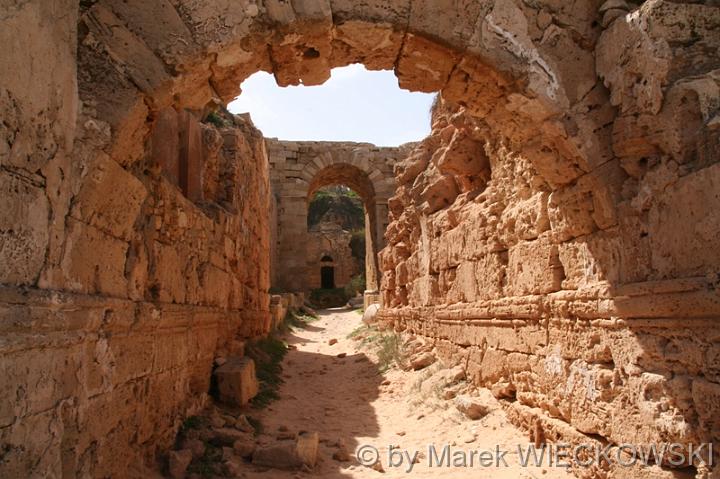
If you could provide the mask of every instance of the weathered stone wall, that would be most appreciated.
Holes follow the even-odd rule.
[[[200,197],[195,204],[162,171],[154,146],[171,144],[174,136],[176,161],[183,156],[182,131],[167,132],[161,119],[148,144],[148,155],[130,171],[102,154],[88,155],[76,147],[72,168],[82,171],[72,178],[69,212],[56,240],[63,246],[56,262],[50,255],[44,262],[38,280],[19,289],[6,279],[0,300],[2,332],[3,407],[0,434],[5,453],[0,469],[10,478],[36,473],[60,475],[63,470],[95,477],[115,475],[154,460],[153,450],[170,444],[181,419],[201,407],[207,396],[214,357],[239,350],[238,341],[264,333],[270,326],[269,299],[269,217],[255,214],[255,208],[269,209],[268,164],[262,136],[249,124],[239,124],[220,130],[199,123],[190,116],[184,120],[193,124],[201,140],[189,157],[203,172],[220,162],[217,182],[233,194],[221,202]],[[69,187],[60,178],[46,180],[50,191]]]
[[[242,339],[260,334],[269,328],[269,218],[254,211],[269,209],[269,173],[263,138],[251,124],[237,118],[224,129],[198,123],[196,113],[166,108],[150,119],[149,130],[129,139],[136,158],[111,153],[111,129],[87,97],[79,105],[75,33],[78,19],[76,2],[42,1],[0,7],[0,39],[12,48],[0,58],[0,117],[0,289],[0,440],[2,477],[142,477],[144,465],[156,461],[155,451],[170,446],[181,420],[206,402],[214,358],[239,349]],[[79,83],[88,82],[87,71]]]
[[[610,102],[583,111],[572,128],[583,130],[583,115],[600,117],[613,132],[607,143],[594,145],[608,155],[594,171],[560,182],[567,170],[546,171],[535,156],[514,147],[512,139],[496,135],[474,111],[444,102],[435,110],[433,132],[397,169],[398,191],[389,203],[392,221],[387,232],[388,246],[381,254],[383,308],[378,316],[400,330],[431,337],[446,362],[465,364],[472,380],[504,400],[511,417],[532,432],[538,423],[546,439],[588,444],[709,443],[719,438],[720,378],[717,371],[720,333],[720,258],[715,244],[720,228],[720,152],[718,56],[711,60],[705,53],[718,51],[718,7],[647,1],[630,15],[618,11],[599,39],[596,55],[598,72],[609,88]],[[664,457],[664,469],[632,470],[620,467],[576,469],[584,477],[676,477]]]
[[[384,232],[387,225],[387,200],[393,194],[395,183],[393,168],[396,162],[406,154],[408,147],[383,148],[372,145],[346,142],[294,142],[266,139],[271,171],[270,175],[273,192],[277,198],[277,224],[276,249],[277,257],[273,259],[276,269],[274,286],[285,291],[307,291],[314,284],[319,284],[319,268],[316,264],[320,259],[312,249],[313,238],[307,227],[308,205],[316,191],[324,186],[340,184],[350,187],[362,198],[366,212],[366,233],[368,281],[368,289],[377,289],[377,253],[384,245]]]

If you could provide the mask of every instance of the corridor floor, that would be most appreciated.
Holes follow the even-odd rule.
[[[517,447],[528,448],[528,436],[507,421],[502,410],[496,410],[476,421],[469,420],[455,408],[452,400],[444,400],[420,385],[438,365],[417,371],[402,371],[395,367],[380,375],[373,350],[347,336],[363,326],[358,312],[347,310],[322,310],[318,320],[287,334],[285,338],[291,348],[283,363],[284,382],[279,391],[280,398],[261,411],[252,413],[263,423],[263,433],[259,438],[260,443],[273,443],[279,431],[318,432],[320,437],[318,466],[309,471],[294,472],[260,469],[249,464],[245,466],[243,478],[287,478],[310,477],[337,478],[424,477],[457,478],[461,477],[523,479],[536,478],[573,478],[566,469],[549,465],[521,467]],[[338,441],[343,442],[351,456],[347,463],[333,459]],[[361,465],[358,459],[370,462],[376,448],[383,472]],[[479,454],[483,450],[492,456],[492,465],[481,464]],[[409,458],[414,456],[418,452],[416,462],[409,471]],[[388,449],[392,446],[396,452],[390,460]],[[500,460],[496,455],[506,452]]]

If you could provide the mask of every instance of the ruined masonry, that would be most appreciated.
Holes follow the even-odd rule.
[[[379,300],[381,324],[431,340],[444,363],[463,365],[472,382],[491,391],[517,426],[542,433],[546,441],[585,444],[708,443],[720,439],[720,53],[720,7],[716,1],[518,0],[429,1],[425,0],[126,0],[24,0],[0,4],[0,246],[0,477],[139,477],[173,441],[182,420],[207,404],[214,358],[240,356],[245,341],[265,335],[299,296],[270,299],[270,286],[301,292],[307,280],[307,199],[320,187],[338,181],[355,189],[366,203],[368,251],[368,302]],[[218,108],[238,95],[240,82],[257,71],[273,72],[280,86],[323,84],[333,68],[354,63],[395,72],[403,89],[440,93],[430,136],[418,144],[389,150],[363,145],[265,140],[248,118],[223,115]],[[705,478],[719,475],[697,460],[678,471],[664,458],[648,468],[576,468],[576,474],[590,478]]]
[[[270,165],[270,172],[276,216],[272,258],[272,285],[284,291],[306,291],[309,285],[319,284],[319,264],[324,256],[331,256],[332,244],[325,250],[316,251],[318,235],[328,238],[321,233],[307,231],[308,204],[317,190],[324,186],[339,184],[348,186],[360,195],[366,211],[365,227],[367,248],[366,269],[368,301],[377,300],[379,285],[377,254],[384,246],[384,235],[388,220],[388,201],[395,191],[394,167],[409,151],[409,146],[397,148],[380,148],[373,145],[336,142],[293,142],[266,140]],[[349,279],[349,265],[339,270]],[[336,245],[340,240],[336,239],[327,241]]]

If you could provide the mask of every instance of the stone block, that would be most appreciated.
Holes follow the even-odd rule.
[[[396,68],[396,73],[401,88],[416,91],[431,93],[442,89],[448,81],[450,74],[458,60],[458,55],[448,48],[439,45],[424,38],[411,34],[407,34]]]
[[[547,210],[550,226],[557,241],[563,241],[588,234],[595,230],[596,226],[592,216],[594,210],[593,203],[593,195],[591,191],[574,187],[567,187],[554,191],[549,197]]]
[[[83,182],[82,187],[74,200],[71,216],[79,220],[92,225],[112,236],[127,241],[131,240],[135,222],[140,212],[141,206],[147,195],[147,191],[142,183],[134,176],[105,155],[100,155],[93,164]]]
[[[172,184],[179,185],[180,173],[180,154],[179,135],[178,114],[174,108],[169,107],[158,112],[158,117],[152,130],[151,141],[151,148],[152,160],[160,167],[163,174]]]
[[[171,78],[164,66],[162,60],[153,53],[144,42],[125,27],[123,22],[112,12],[102,5],[96,4],[84,15],[83,23],[106,49],[130,80],[144,93],[157,102],[157,106],[162,107],[167,106],[171,100],[170,90]]]
[[[192,201],[198,201],[202,199],[202,177],[204,157],[203,152],[203,139],[202,130],[199,122],[190,112],[184,111],[178,115],[179,141],[179,184],[186,197]]]
[[[296,442],[297,452],[299,457],[303,464],[311,468],[315,466],[317,461],[319,444],[319,434],[316,432],[309,433],[308,432],[299,434]]]
[[[45,261],[46,251],[48,246],[49,234],[48,228],[49,206],[48,200],[42,188],[24,175],[16,175],[3,169],[0,173],[0,266],[0,283],[11,284],[30,284],[36,280]]]
[[[378,25],[362,21],[348,21],[335,26],[333,33],[333,40],[332,63],[340,65],[345,64],[362,63],[368,70],[385,70],[393,68],[397,59],[403,38],[403,33],[386,24]],[[353,162],[356,166],[368,168],[368,160],[360,161],[353,158]],[[334,11],[332,16],[336,16]]]
[[[699,276],[717,271],[717,266],[720,262],[720,248],[716,248],[720,227],[720,165],[716,164],[682,178],[659,194],[649,212],[648,223],[653,268],[658,275],[664,278],[688,276]]]
[[[596,285],[600,282],[609,282],[615,284],[620,280],[621,248],[618,229],[614,229],[608,232],[602,231],[560,244],[558,248],[558,256],[564,276],[562,283],[563,289],[576,289]]]
[[[509,261],[507,269],[507,285],[506,292],[511,295],[542,294],[560,290],[561,283],[564,274],[558,256],[558,247],[550,243],[548,236],[544,236],[534,241],[526,242],[520,242],[509,250]]]
[[[155,242],[150,263],[155,265],[151,270],[151,290],[159,301],[171,303],[184,303],[186,295],[183,269],[184,259],[176,247]]]
[[[490,253],[480,258],[475,264],[476,295],[476,299],[486,300],[499,298],[502,294],[503,290],[507,264],[507,253]]]
[[[216,378],[218,387],[219,399],[223,402],[240,406],[248,404],[251,399],[256,396],[259,390],[258,382],[255,371],[255,365],[253,359],[246,357],[241,358],[231,358],[224,364],[215,370],[214,374]]]
[[[253,464],[260,466],[286,470],[298,469],[304,466],[312,468],[316,465],[319,442],[319,434],[315,432],[300,434],[296,441],[283,441],[273,445],[256,449],[253,455],[252,460]]]
[[[366,0],[359,2],[352,0],[330,0],[333,16],[336,23],[341,24],[350,21],[366,21],[372,24],[384,23],[398,27],[402,27],[407,25],[410,12],[410,0],[398,0],[391,2],[384,0]]]
[[[478,19],[483,17],[491,10],[493,2],[486,0],[413,0],[409,22],[409,30],[423,34],[429,37],[440,38],[443,42],[463,49],[471,40],[475,32]]]
[[[104,233],[96,228],[69,218],[68,223],[68,239],[64,257],[61,263],[59,274],[66,287],[75,291],[104,293],[116,297],[126,297],[128,293],[124,269],[128,248],[128,244]]]

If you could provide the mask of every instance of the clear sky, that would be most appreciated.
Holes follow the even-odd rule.
[[[249,112],[255,124],[266,137],[274,137],[284,140],[311,140],[368,142],[380,146],[396,146],[407,142],[421,140],[430,133],[430,108],[435,95],[409,92],[399,88],[397,80],[392,71],[368,71],[360,64],[332,70],[332,78],[321,86],[307,87],[302,86],[281,88],[277,86],[273,76],[264,72],[255,73],[242,84],[242,94],[227,106],[232,113]]]

